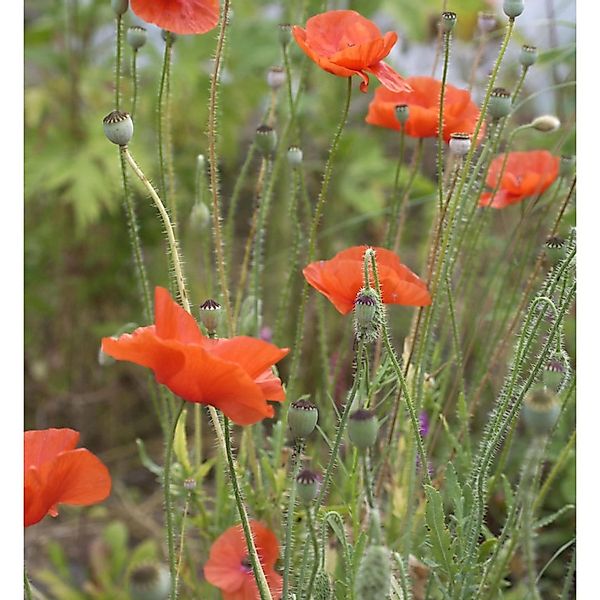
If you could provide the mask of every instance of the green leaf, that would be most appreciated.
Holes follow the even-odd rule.
[[[435,560],[450,580],[453,576],[455,571],[455,565],[451,547],[452,541],[449,530],[446,525],[442,499],[440,492],[430,485],[425,485],[426,502],[425,517],[428,533],[428,537],[432,547],[432,553]]]
[[[486,540],[479,546],[478,561],[479,563],[483,563],[490,557],[496,546],[498,541],[496,537],[491,538]]]
[[[192,472],[192,468],[187,447],[187,439],[185,427],[187,415],[187,410],[184,409],[176,425],[173,444],[173,450],[179,462],[184,468],[186,473],[189,474]]]

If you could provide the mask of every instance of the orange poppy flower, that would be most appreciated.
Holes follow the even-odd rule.
[[[486,185],[493,190],[481,195],[479,205],[499,209],[518,203],[528,197],[543,193],[557,178],[559,170],[559,158],[544,150],[540,151],[516,152],[509,153],[505,169],[498,190],[492,200],[493,191],[497,186],[505,155],[501,154],[491,162],[486,181]]]
[[[260,595],[254,577],[241,524],[228,529],[214,542],[211,548],[208,560],[204,567],[204,574],[207,581],[221,590],[223,594],[223,600],[260,600]],[[260,561],[272,595],[274,599],[279,598],[282,590],[282,577],[275,571],[274,566],[279,556],[279,545],[276,537],[273,532],[259,522],[251,520],[250,526]]]
[[[204,34],[217,26],[219,19],[219,0],[130,0],[131,8],[136,15],[147,22],[152,23],[168,31],[178,34]]]
[[[363,286],[363,256],[368,246],[358,246],[341,251],[331,260],[313,262],[303,269],[304,277],[310,285],[327,297],[342,315],[352,312],[357,294]],[[431,298],[425,283],[407,267],[401,263],[398,256],[386,248],[374,247],[384,304],[393,304],[417,306],[425,306],[431,304]]]
[[[71,429],[48,429],[24,431],[24,527],[36,524],[48,514],[54,517],[58,516],[57,504],[79,505],[91,505],[102,501],[108,497],[111,489],[111,480],[108,470],[96,456],[84,448],[75,448],[81,434]]]
[[[275,412],[266,400],[282,401],[286,398],[280,379],[273,374],[271,367],[289,352],[264,341],[243,336],[226,339],[209,339],[202,334],[194,318],[173,300],[166,289],[157,286],[155,293],[155,325],[138,328],[131,334],[122,335],[118,339],[102,338],[102,351],[116,359],[129,361],[152,369],[158,382],[167,386],[171,391],[185,400],[214,406],[236,423],[242,425],[248,425],[273,416]]]
[[[292,32],[299,46],[316,64],[329,73],[342,77],[351,77],[358,74],[362,79],[360,90],[366,93],[369,83],[368,73],[372,73],[383,85],[393,91],[398,92],[411,89],[399,74],[381,60],[388,55],[398,38],[397,33],[389,32],[382,36],[376,25],[355,11],[349,10],[333,10],[311,17],[306,24],[306,29],[296,26],[292,27]]]
[[[378,88],[369,106],[366,122],[370,124],[400,131],[400,124],[396,116],[396,106],[404,104],[408,106],[408,118],[403,127],[407,135],[418,138],[437,137],[439,120],[439,101],[442,81],[423,76],[424,77],[410,77],[405,80],[412,88],[412,92],[393,92],[384,88]],[[480,114],[479,108],[472,100],[469,92],[446,84],[444,98],[443,123],[443,138],[447,143],[453,133],[473,133]],[[479,140],[484,132],[482,127],[479,134]]]

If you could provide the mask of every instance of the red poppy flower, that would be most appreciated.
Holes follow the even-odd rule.
[[[409,117],[404,125],[404,130],[407,135],[418,138],[437,137],[439,120],[439,102],[441,87],[441,81],[428,77],[410,77],[405,80],[412,88],[412,92],[392,92],[384,88],[378,88],[369,106],[366,123],[400,131],[400,124],[396,116],[396,106],[407,104]],[[480,114],[479,108],[472,100],[469,92],[446,84],[444,98],[443,123],[443,139],[448,142],[452,133],[473,133]],[[482,127],[479,134],[479,140],[484,132]]]
[[[139,17],[147,22],[152,23],[168,31],[178,34],[204,34],[217,26],[219,19],[219,0],[131,0],[131,9]]]
[[[208,560],[204,567],[204,574],[207,581],[221,590],[223,594],[223,600],[259,600],[260,596],[254,577],[241,524],[228,529],[214,542],[211,548]],[[275,571],[274,566],[279,556],[279,546],[276,536],[267,528],[257,521],[250,521],[250,526],[260,561],[272,595],[274,599],[281,597],[282,577]]]
[[[57,504],[88,505],[100,502],[107,498],[111,489],[111,480],[108,470],[96,456],[84,448],[76,448],[80,434],[76,431],[69,429],[28,430],[24,434],[24,521],[25,527],[36,524],[48,514],[54,517],[58,515]]]
[[[126,360],[152,369],[158,382],[165,385],[184,400],[215,406],[237,424],[248,425],[273,416],[275,412],[266,400],[285,401],[285,394],[280,381],[273,373],[271,367],[288,353],[289,349],[281,349],[269,343],[253,338],[242,336],[226,339],[209,339],[202,334],[194,318],[173,300],[166,289],[157,287],[155,291],[155,325],[138,328],[131,334],[125,334],[117,339],[102,338],[102,351],[118,360]]]
[[[341,251],[331,260],[314,262],[303,268],[303,274],[308,283],[328,298],[340,313],[347,314],[352,311],[357,294],[363,286],[363,256],[368,246],[358,246]],[[407,267],[401,263],[398,256],[386,248],[372,247],[375,251],[384,304],[395,304],[417,306],[425,306],[431,304],[431,299],[425,283]]]
[[[388,55],[398,38],[397,33],[389,32],[382,36],[376,25],[355,11],[349,10],[334,10],[313,16],[307,21],[306,29],[296,26],[292,27],[292,32],[299,46],[314,62],[327,72],[343,77],[358,75],[362,78],[360,88],[362,92],[367,92],[369,81],[368,72],[372,73],[385,87],[397,92],[410,89],[402,77],[381,60]]]
[[[486,184],[492,191],[481,195],[479,205],[499,209],[521,202],[524,198],[543,193],[554,182],[558,175],[559,167],[559,158],[544,150],[544,151],[515,152],[509,153],[505,169],[498,190],[492,200],[493,191],[497,186],[505,155],[500,155],[493,160],[490,166],[487,177]]]

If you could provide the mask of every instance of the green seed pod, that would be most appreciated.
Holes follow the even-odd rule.
[[[562,155],[560,159],[559,172],[559,177],[570,177],[574,174],[575,170],[576,163],[575,156]]]
[[[479,30],[483,33],[489,33],[495,30],[497,26],[497,21],[496,17],[493,13],[479,12],[478,15],[478,22],[477,22]]]
[[[446,11],[441,14],[440,26],[442,33],[447,34],[451,32],[454,28],[456,24],[457,18],[456,13],[448,11]]]
[[[280,43],[284,48],[288,45],[291,40],[292,35],[291,32],[291,24],[285,23],[279,25],[279,39]]]
[[[378,420],[374,412],[363,409],[358,409],[349,415],[348,428],[348,434],[351,442],[360,450],[364,450],[372,446],[376,442],[379,426]]]
[[[504,12],[509,18],[513,19],[517,17],[523,13],[524,9],[524,0],[504,0],[503,7]]]
[[[116,16],[120,16],[127,12],[129,5],[129,0],[111,0],[111,5],[112,9]]]
[[[469,152],[471,145],[471,135],[466,133],[460,133],[452,133],[450,137],[449,146],[450,151],[456,156],[460,157],[464,156]]]
[[[363,600],[382,600],[388,597],[390,592],[392,571],[391,568],[390,551],[384,546],[370,546],[366,550],[361,562],[356,578],[356,597]]]
[[[170,593],[170,577],[169,570],[162,564],[148,562],[138,565],[131,570],[130,577],[129,589],[132,600],[167,600]]]
[[[543,383],[551,392],[557,392],[560,388],[564,378],[567,373],[567,364],[562,354],[557,353],[551,357],[545,367],[543,375]]]
[[[528,68],[532,66],[536,62],[538,54],[537,47],[529,45],[522,45],[519,61],[523,67]]]
[[[317,496],[320,490],[321,476],[317,473],[308,469],[305,469],[300,472],[296,478],[297,488],[297,493],[299,498],[304,504],[309,505]]]
[[[265,157],[269,157],[275,149],[277,144],[277,135],[274,129],[267,125],[262,125],[257,128],[255,140],[259,149]]]
[[[553,265],[557,263],[564,258],[566,251],[567,245],[566,240],[558,236],[554,236],[547,239],[545,243],[545,251],[550,261]]]
[[[368,343],[372,342],[378,339],[381,322],[381,304],[377,292],[371,288],[362,288],[357,295],[354,306],[354,321],[355,331],[357,339],[362,339]]]
[[[137,51],[146,44],[147,38],[147,32],[145,28],[136,26],[132,26],[127,29],[126,38],[128,43],[133,49]]]
[[[161,31],[161,36],[163,40],[164,41],[170,45],[174,44],[177,38],[177,34],[167,30],[163,29]]]
[[[541,386],[529,392],[525,398],[522,411],[523,419],[528,430],[535,435],[544,435],[550,432],[556,424],[560,411],[560,406],[557,401],[556,394]]]
[[[268,85],[271,89],[275,91],[279,89],[285,83],[286,79],[286,73],[284,68],[280,66],[273,66],[268,69],[267,75],[267,81]]]
[[[287,159],[290,166],[294,167],[298,166],[302,163],[303,159],[303,153],[301,149],[297,146],[289,146],[287,153]]]
[[[219,303],[211,299],[207,299],[200,307],[199,311],[200,313],[200,319],[210,335],[216,333],[222,312],[222,308]]]
[[[133,132],[133,123],[129,113],[115,110],[108,114],[103,120],[103,126],[106,137],[112,142],[120,146],[126,146],[132,138]]]
[[[315,578],[314,591],[314,600],[333,600],[333,591],[330,579],[328,575],[324,570],[320,569],[317,573]]]
[[[395,111],[396,117],[400,124],[403,125],[406,123],[409,117],[409,106],[406,104],[400,104],[395,107]]]
[[[300,399],[291,404],[288,414],[288,424],[291,434],[296,438],[307,438],[314,430],[318,420],[318,409],[314,404],[304,399]]]
[[[499,87],[493,89],[490,96],[488,107],[489,113],[493,120],[503,118],[509,115],[512,109],[512,105],[511,94],[504,88]]]

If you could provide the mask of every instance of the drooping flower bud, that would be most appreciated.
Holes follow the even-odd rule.
[[[314,600],[333,600],[333,591],[331,583],[329,576],[323,569],[319,569],[317,573],[315,578],[314,591]]]
[[[400,104],[395,107],[395,111],[396,117],[398,121],[403,126],[407,121],[409,117],[409,106],[406,104]]]
[[[479,30],[483,33],[489,33],[495,30],[497,26],[497,21],[496,16],[492,13],[483,12],[479,12],[478,15],[478,22],[477,22]]]
[[[137,26],[132,26],[127,29],[126,38],[128,43],[133,49],[137,51],[146,44],[147,38],[147,32],[145,28]]]
[[[545,250],[548,257],[553,264],[557,264],[565,255],[567,244],[564,238],[557,236],[552,236],[547,239],[545,243]]]
[[[286,73],[284,68],[280,66],[273,66],[268,69],[267,75],[267,82],[269,87],[273,90],[277,90],[285,83],[286,77]]]
[[[363,600],[372,599],[382,599],[387,598],[390,592],[391,584],[391,559],[389,550],[384,546],[376,546],[374,545],[367,548],[362,558],[358,572],[356,576],[356,597]]]
[[[544,435],[550,432],[556,424],[560,411],[560,406],[557,401],[556,394],[542,386],[537,387],[526,395],[523,406],[522,413],[524,421],[529,431],[536,435]]]
[[[127,12],[129,5],[129,0],[111,0],[111,5],[112,9],[116,16],[120,16]]]
[[[524,0],[504,0],[503,4],[503,8],[504,12],[509,18],[513,19],[517,17],[523,13],[524,9]]]
[[[523,67],[528,68],[534,64],[537,60],[538,52],[537,47],[529,45],[523,45],[521,49],[519,60],[520,63]]]
[[[267,125],[262,125],[257,128],[255,140],[259,149],[265,157],[269,157],[275,149],[277,144],[277,135],[274,129]]]
[[[574,174],[575,170],[576,163],[575,156],[562,155],[560,159],[559,172],[559,177],[570,177]]]
[[[207,299],[200,307],[199,311],[200,313],[200,319],[210,335],[216,333],[216,332],[220,319],[222,311],[221,305],[217,302],[211,299]]]
[[[170,575],[169,571],[164,565],[151,562],[138,565],[131,570],[130,577],[129,590],[132,600],[167,600],[170,593]]]
[[[314,404],[305,399],[300,399],[291,404],[288,414],[288,423],[291,434],[296,438],[306,438],[312,433],[316,426],[318,419],[318,409]]]
[[[103,126],[106,137],[112,142],[120,146],[126,146],[132,138],[133,132],[133,122],[129,114],[129,113],[115,110],[108,114],[103,120]]]
[[[371,288],[362,288],[358,293],[355,300],[354,309],[354,322],[356,338],[362,339],[369,344],[378,338],[382,319],[381,312],[382,310],[380,301],[377,292]]]
[[[543,384],[551,391],[558,392],[562,384],[564,378],[567,373],[567,366],[563,354],[555,353],[549,360],[545,367],[543,375]]]
[[[297,146],[289,146],[287,153],[287,159],[290,166],[295,167],[299,166],[303,160],[303,153],[301,149]]]
[[[372,446],[376,442],[379,426],[378,419],[373,411],[363,409],[359,409],[350,414],[348,424],[348,433],[350,440],[358,449],[363,450]]]
[[[531,126],[538,131],[546,133],[553,132],[559,129],[561,124],[559,119],[553,115],[543,115],[536,118],[531,122]]]
[[[471,145],[471,135],[466,133],[458,133],[452,133],[450,137],[449,146],[450,151],[456,156],[460,157],[464,156],[469,152]]]
[[[511,95],[505,88],[497,87],[492,90],[489,101],[488,108],[489,113],[493,120],[503,118],[509,115],[512,109],[512,104]]]
[[[318,473],[308,469],[305,469],[300,472],[296,478],[297,488],[297,493],[299,498],[304,504],[309,505],[318,495],[322,478]]]
[[[288,45],[291,40],[291,24],[287,23],[279,24],[279,39],[280,43],[284,48]]]
[[[454,28],[456,24],[457,18],[456,13],[448,11],[441,13],[440,26],[442,33],[447,34],[451,32]]]

